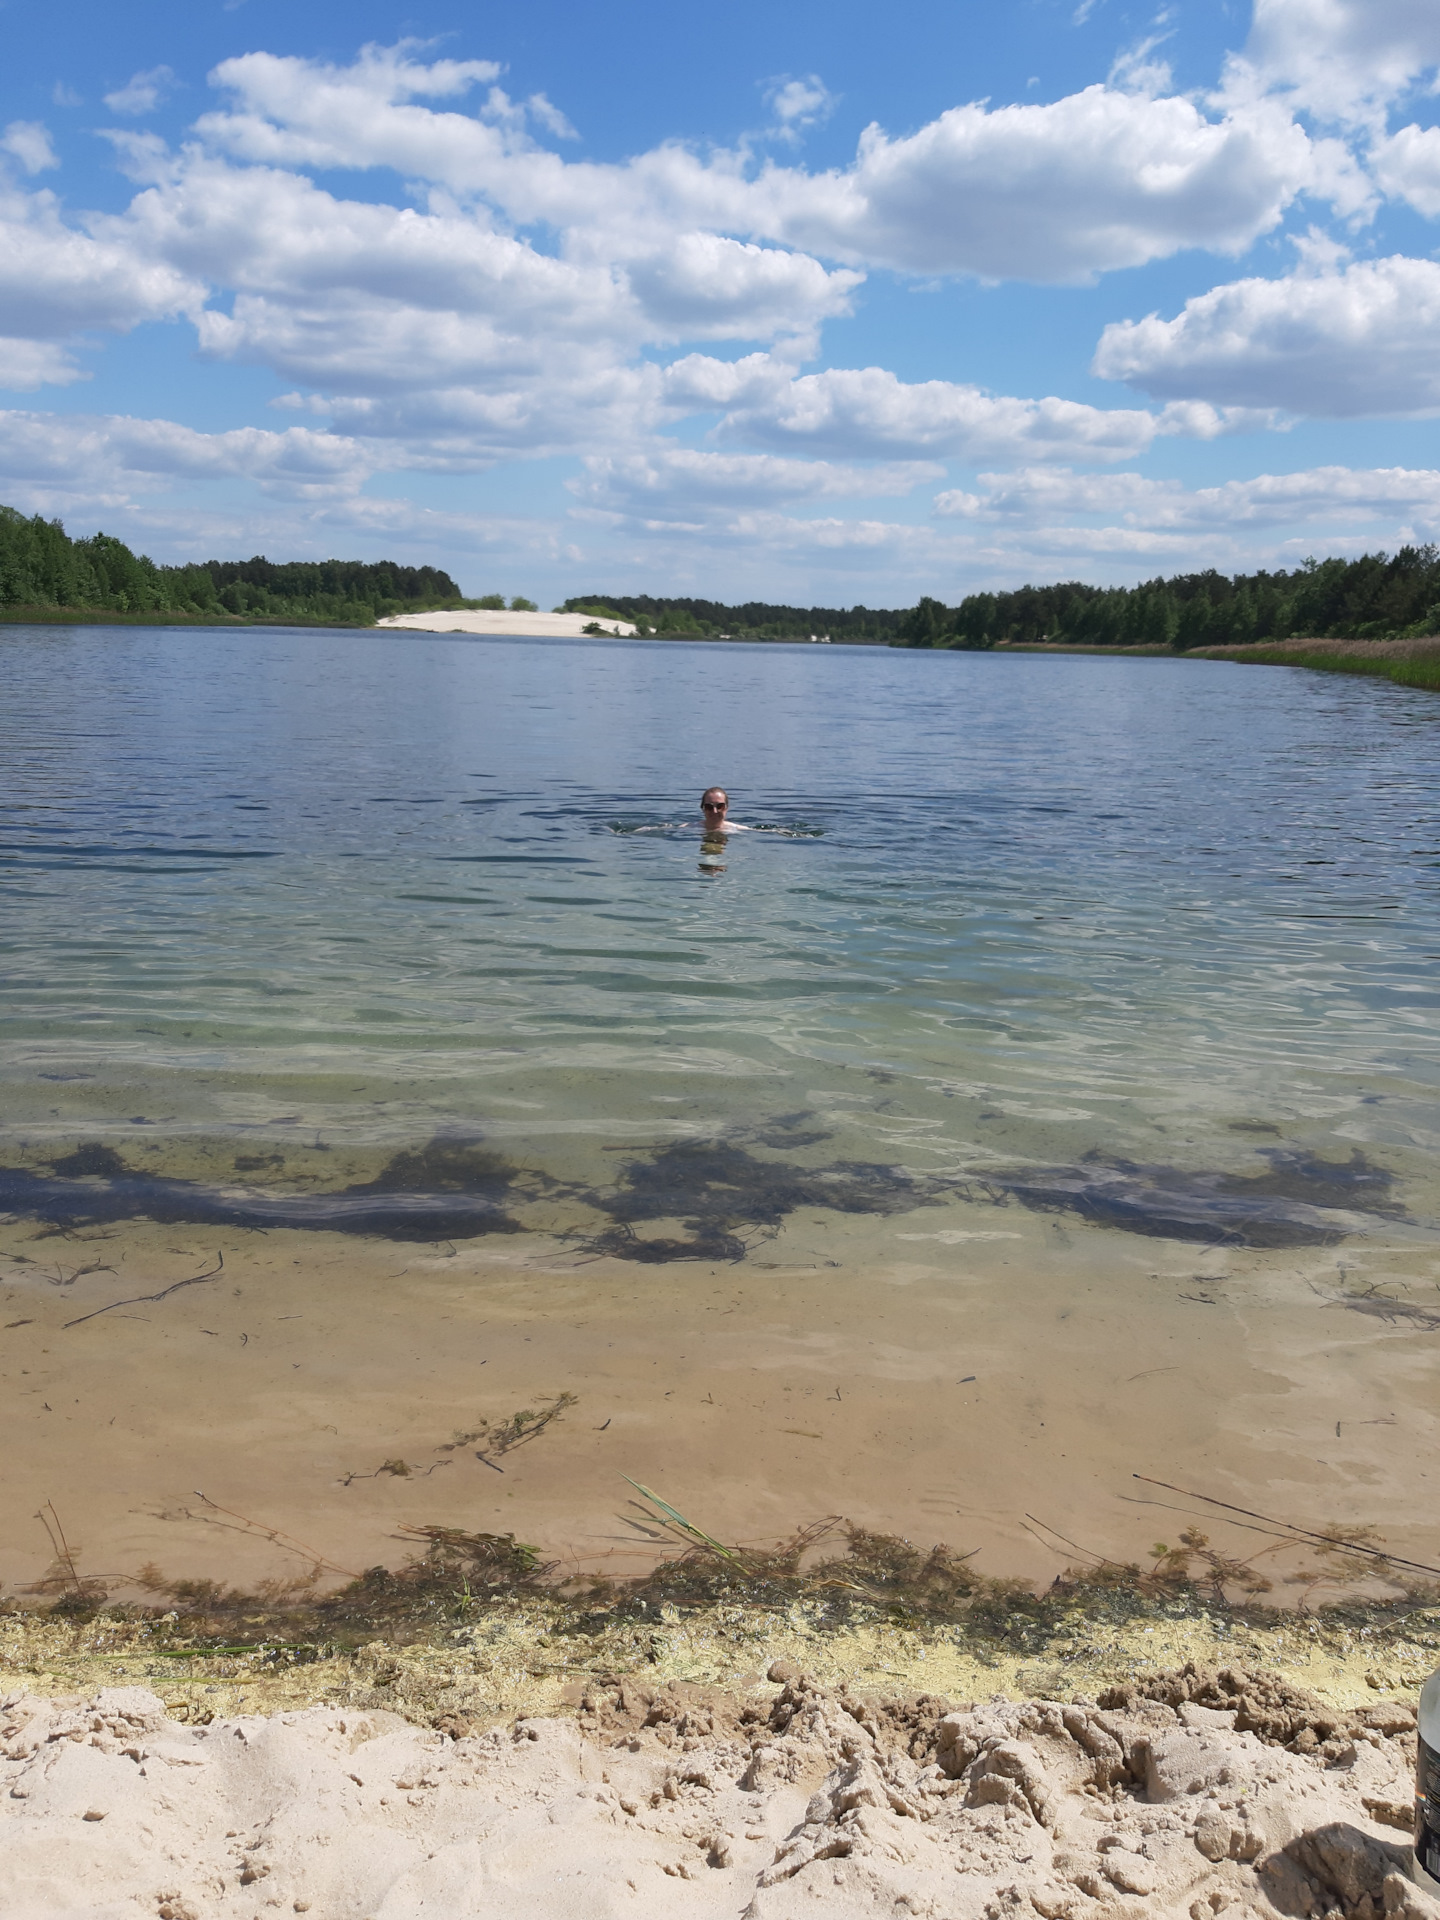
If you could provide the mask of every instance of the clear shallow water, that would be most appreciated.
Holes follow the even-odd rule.
[[[797,1165],[898,1164],[936,1179],[1102,1156],[1202,1173],[1260,1174],[1265,1149],[1368,1156],[1417,1218],[1435,1218],[1440,907],[1440,701],[1383,683],[1219,663],[323,633],[1,629],[4,1159],[44,1169],[85,1141],[163,1175],[304,1190],[362,1182],[437,1136],[478,1139],[534,1174],[576,1189],[613,1189],[625,1154],[717,1136]],[[729,787],[734,818],[789,830],[733,836],[720,863],[703,860],[698,830],[631,831],[689,817],[710,781]]]

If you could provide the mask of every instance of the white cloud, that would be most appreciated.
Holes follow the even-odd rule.
[[[770,227],[781,237],[832,257],[911,271],[1072,283],[1196,246],[1236,252],[1276,225],[1290,201],[1315,179],[1309,140],[1287,115],[1261,103],[1216,124],[1185,98],[1152,99],[1097,85],[1049,105],[953,107],[912,137],[890,140],[879,128],[866,129],[855,165],[841,175],[766,177],[755,186],[775,204]]]
[[[572,140],[579,138],[578,132],[564,113],[550,102],[545,94],[541,92],[529,96],[525,104],[526,110],[532,119],[554,137]]]
[[[786,137],[797,138],[802,130],[822,122],[832,114],[838,102],[837,96],[832,95],[817,75],[812,74],[801,78],[786,77],[770,82],[764,96],[780,132]]]
[[[993,395],[978,387],[937,380],[907,384],[883,368],[839,369],[799,376],[778,359],[754,355],[738,363],[706,363],[698,354],[678,364],[667,384],[667,395],[695,405],[706,392],[726,410],[717,432],[720,439],[856,459],[880,457],[952,457],[970,460],[1047,457],[1106,461],[1133,457],[1147,447],[1158,429],[1155,415],[1137,408],[1104,410],[1054,397],[1034,400]]]
[[[549,367],[542,376],[496,379],[481,387],[439,388],[429,392],[331,398],[319,406],[336,427],[371,442],[388,444],[387,465],[446,471],[472,471],[504,458],[572,454],[600,446],[629,445],[659,421],[660,370],[649,366],[627,367],[597,359],[587,362],[577,355],[574,368]]]
[[[592,456],[586,460],[584,476],[569,484],[576,497],[587,504],[660,519],[773,501],[906,495],[919,486],[943,477],[944,468],[932,462],[892,462],[863,467],[766,455],[733,455],[679,447],[619,456]]]
[[[43,385],[66,385],[90,376],[76,365],[64,348],[52,342],[0,337],[0,391],[31,391]]]
[[[153,111],[175,84],[176,76],[168,66],[161,65],[151,69],[135,73],[124,86],[103,96],[106,104],[112,111],[128,115],[141,116]]]
[[[0,148],[17,160],[26,173],[31,175],[58,166],[59,162],[53,148],[48,130],[41,122],[12,121],[0,136]]]
[[[115,498],[130,489],[155,490],[179,481],[221,480],[240,476],[256,483],[263,493],[284,499],[306,500],[348,496],[359,490],[374,464],[354,441],[304,428],[276,432],[248,427],[209,435],[170,421],[108,415],[61,415],[0,411],[0,485],[74,487],[82,474],[85,489]]]
[[[191,150],[177,159],[145,148],[134,157],[161,177],[121,216],[96,224],[95,231],[236,294],[230,314],[209,309],[199,323],[205,352],[272,365],[285,377],[351,395],[538,378],[549,366],[568,384],[581,369],[628,359],[642,347],[690,338],[769,337],[789,332],[811,340],[820,321],[846,310],[858,275],[825,268],[807,256],[704,233],[673,234],[623,263],[548,253],[495,227],[488,216],[444,205],[431,212],[334,198],[302,175],[269,167],[238,167]]]
[[[1233,67],[1220,104],[1167,94],[1157,32],[1117,60],[1111,82],[1042,106],[959,105],[905,136],[868,128],[850,164],[816,172],[749,139],[731,152],[666,142],[615,166],[568,158],[542,144],[574,133],[546,95],[510,98],[492,61],[431,60],[419,42],[366,50],[348,66],[254,53],[216,69],[226,100],[178,150],[137,129],[107,133],[137,190],[123,213],[67,217],[57,197],[0,182],[0,381],[20,390],[84,377],[74,353],[95,332],[183,314],[195,321],[202,355],[269,368],[294,385],[306,426],[204,435],[170,422],[10,413],[0,429],[0,477],[32,498],[88,497],[198,527],[159,496],[215,479],[295,503],[296,525],[396,529],[413,524],[360,490],[380,470],[462,472],[514,456],[581,455],[573,522],[671,566],[766,567],[905,579],[930,566],[1041,575],[1083,553],[1115,559],[1242,560],[1237,530],[1316,524],[1347,540],[1355,528],[1431,524],[1430,496],[1415,476],[1282,476],[1195,491],[1130,473],[1076,473],[1138,459],[1160,435],[1207,437],[1275,424],[1275,412],[1415,412],[1440,407],[1440,264],[1423,260],[1355,261],[1324,231],[1297,241],[1301,269],[1279,280],[1241,279],[1198,296],[1170,321],[1155,314],[1105,329],[1094,367],[1164,403],[1102,408],[1057,396],[1016,398],[958,380],[903,380],[882,365],[807,371],[825,322],[851,311],[866,268],[1076,283],[1195,247],[1233,253],[1272,230],[1302,194],[1363,215],[1375,192],[1341,139],[1313,139],[1290,115],[1299,82],[1276,51],[1302,0],[1261,0],[1247,68]],[[1379,186],[1423,210],[1440,210],[1440,134],[1411,126],[1371,146]],[[942,493],[929,526],[818,508],[905,493],[939,476],[942,459],[1022,470]],[[1382,41],[1364,87],[1423,78],[1398,0],[1375,0]],[[834,104],[808,75],[771,83],[775,125],[794,134]],[[401,179],[385,199],[345,199],[307,177],[315,167],[390,169]],[[11,160],[30,169],[54,163],[43,127],[15,122],[0,139]],[[1336,46],[1355,19],[1347,0],[1305,0]],[[694,415],[710,415],[708,444],[697,451],[659,436]],[[159,69],[121,89],[130,112],[167,80]],[[564,531],[558,516],[522,536],[538,552]]]
[[[1174,36],[1173,26],[1168,31],[1151,33],[1117,55],[1108,77],[1110,86],[1151,97],[1169,92],[1173,85],[1172,69],[1167,61],[1154,57],[1158,49]]]
[[[1414,86],[1433,77],[1440,60],[1440,11],[1431,0],[1255,0],[1252,25],[1243,60],[1232,63],[1228,91],[1233,95],[1262,87],[1281,90],[1298,106],[1340,124],[1382,126],[1387,108]]]
[[[8,335],[39,341],[60,341],[91,327],[125,332],[140,322],[197,310],[205,290],[197,281],[124,238],[111,238],[74,230],[63,221],[58,200],[50,192],[24,193],[0,185],[0,323]]]
[[[1371,166],[1377,181],[1387,194],[1407,201],[1422,214],[1430,218],[1440,218],[1440,127],[1421,128],[1411,123],[1375,146],[1371,154]]]
[[[1418,415],[1440,409],[1440,262],[1396,256],[1350,264],[1340,271],[1237,281],[1192,298],[1173,320],[1155,315],[1106,327],[1095,355],[1094,372],[1158,396],[1197,397],[1222,405],[1281,408],[1309,416]]]
[[[1396,469],[1363,470],[1329,466],[1288,474],[1268,474],[1205,488],[1189,488],[1178,480],[1153,478],[1135,473],[1078,473],[1063,469],[1035,469],[978,475],[980,491],[946,490],[935,497],[935,512],[942,517],[1051,526],[1058,520],[1100,516],[1118,519],[1124,528],[1148,531],[1290,526],[1301,522],[1341,524],[1348,532],[1358,523],[1382,522],[1432,530],[1440,528],[1440,471]]]
[[[545,222],[564,232],[568,249],[587,246],[619,261],[639,247],[652,254],[663,232],[701,230],[781,243],[860,266],[1070,283],[1193,247],[1236,252],[1273,227],[1299,192],[1334,185],[1303,130],[1281,109],[1255,99],[1213,122],[1188,98],[1154,99],[1098,85],[1048,105],[954,107],[912,136],[892,139],[876,126],[867,129],[851,167],[819,173],[769,163],[754,173],[744,152],[698,153],[669,143],[617,166],[562,162],[482,106],[478,113],[438,112],[412,104],[418,94],[460,94],[477,82],[484,63],[416,63],[404,47],[367,49],[349,69],[258,53],[222,63],[211,78],[236,98],[233,109],[203,116],[197,130],[216,147],[246,161],[280,165],[386,167],[465,196],[481,196],[519,224]]]
[[[810,256],[741,242],[712,233],[692,232],[676,236],[664,249],[628,265],[628,282],[648,315],[671,338],[735,337],[764,338],[787,332],[808,333],[822,320],[849,312],[852,292],[864,276],[844,269],[828,271]]]

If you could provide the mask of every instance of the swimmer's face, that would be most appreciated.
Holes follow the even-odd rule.
[[[724,822],[728,808],[728,796],[724,789],[710,788],[703,794],[700,802],[703,824],[709,827],[717,827]]]

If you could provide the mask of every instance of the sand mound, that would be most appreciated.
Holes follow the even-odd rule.
[[[169,1721],[158,1697],[140,1688],[108,1689],[83,1702],[12,1695],[0,1705],[0,1910],[7,1920],[191,1920],[310,1911],[326,1920],[595,1920],[618,1913],[784,1920],[811,1913],[1002,1920],[1002,1916],[1315,1916],[1440,1918],[1404,1877],[1414,1758],[1414,1713],[1390,1704],[1346,1714],[1269,1677],[1188,1669],[1081,1704],[995,1702],[952,1710],[945,1701],[866,1702],[776,1667],[777,1694],[752,1698],[676,1684],[649,1689],[627,1679],[591,1689],[575,1718],[533,1719],[488,1732],[418,1728],[393,1714],[320,1708],[192,1726]]]

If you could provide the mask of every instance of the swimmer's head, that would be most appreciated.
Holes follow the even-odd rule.
[[[719,787],[710,787],[702,794],[700,803],[703,819],[707,824],[714,825],[724,820],[728,807],[728,796],[725,790]]]

